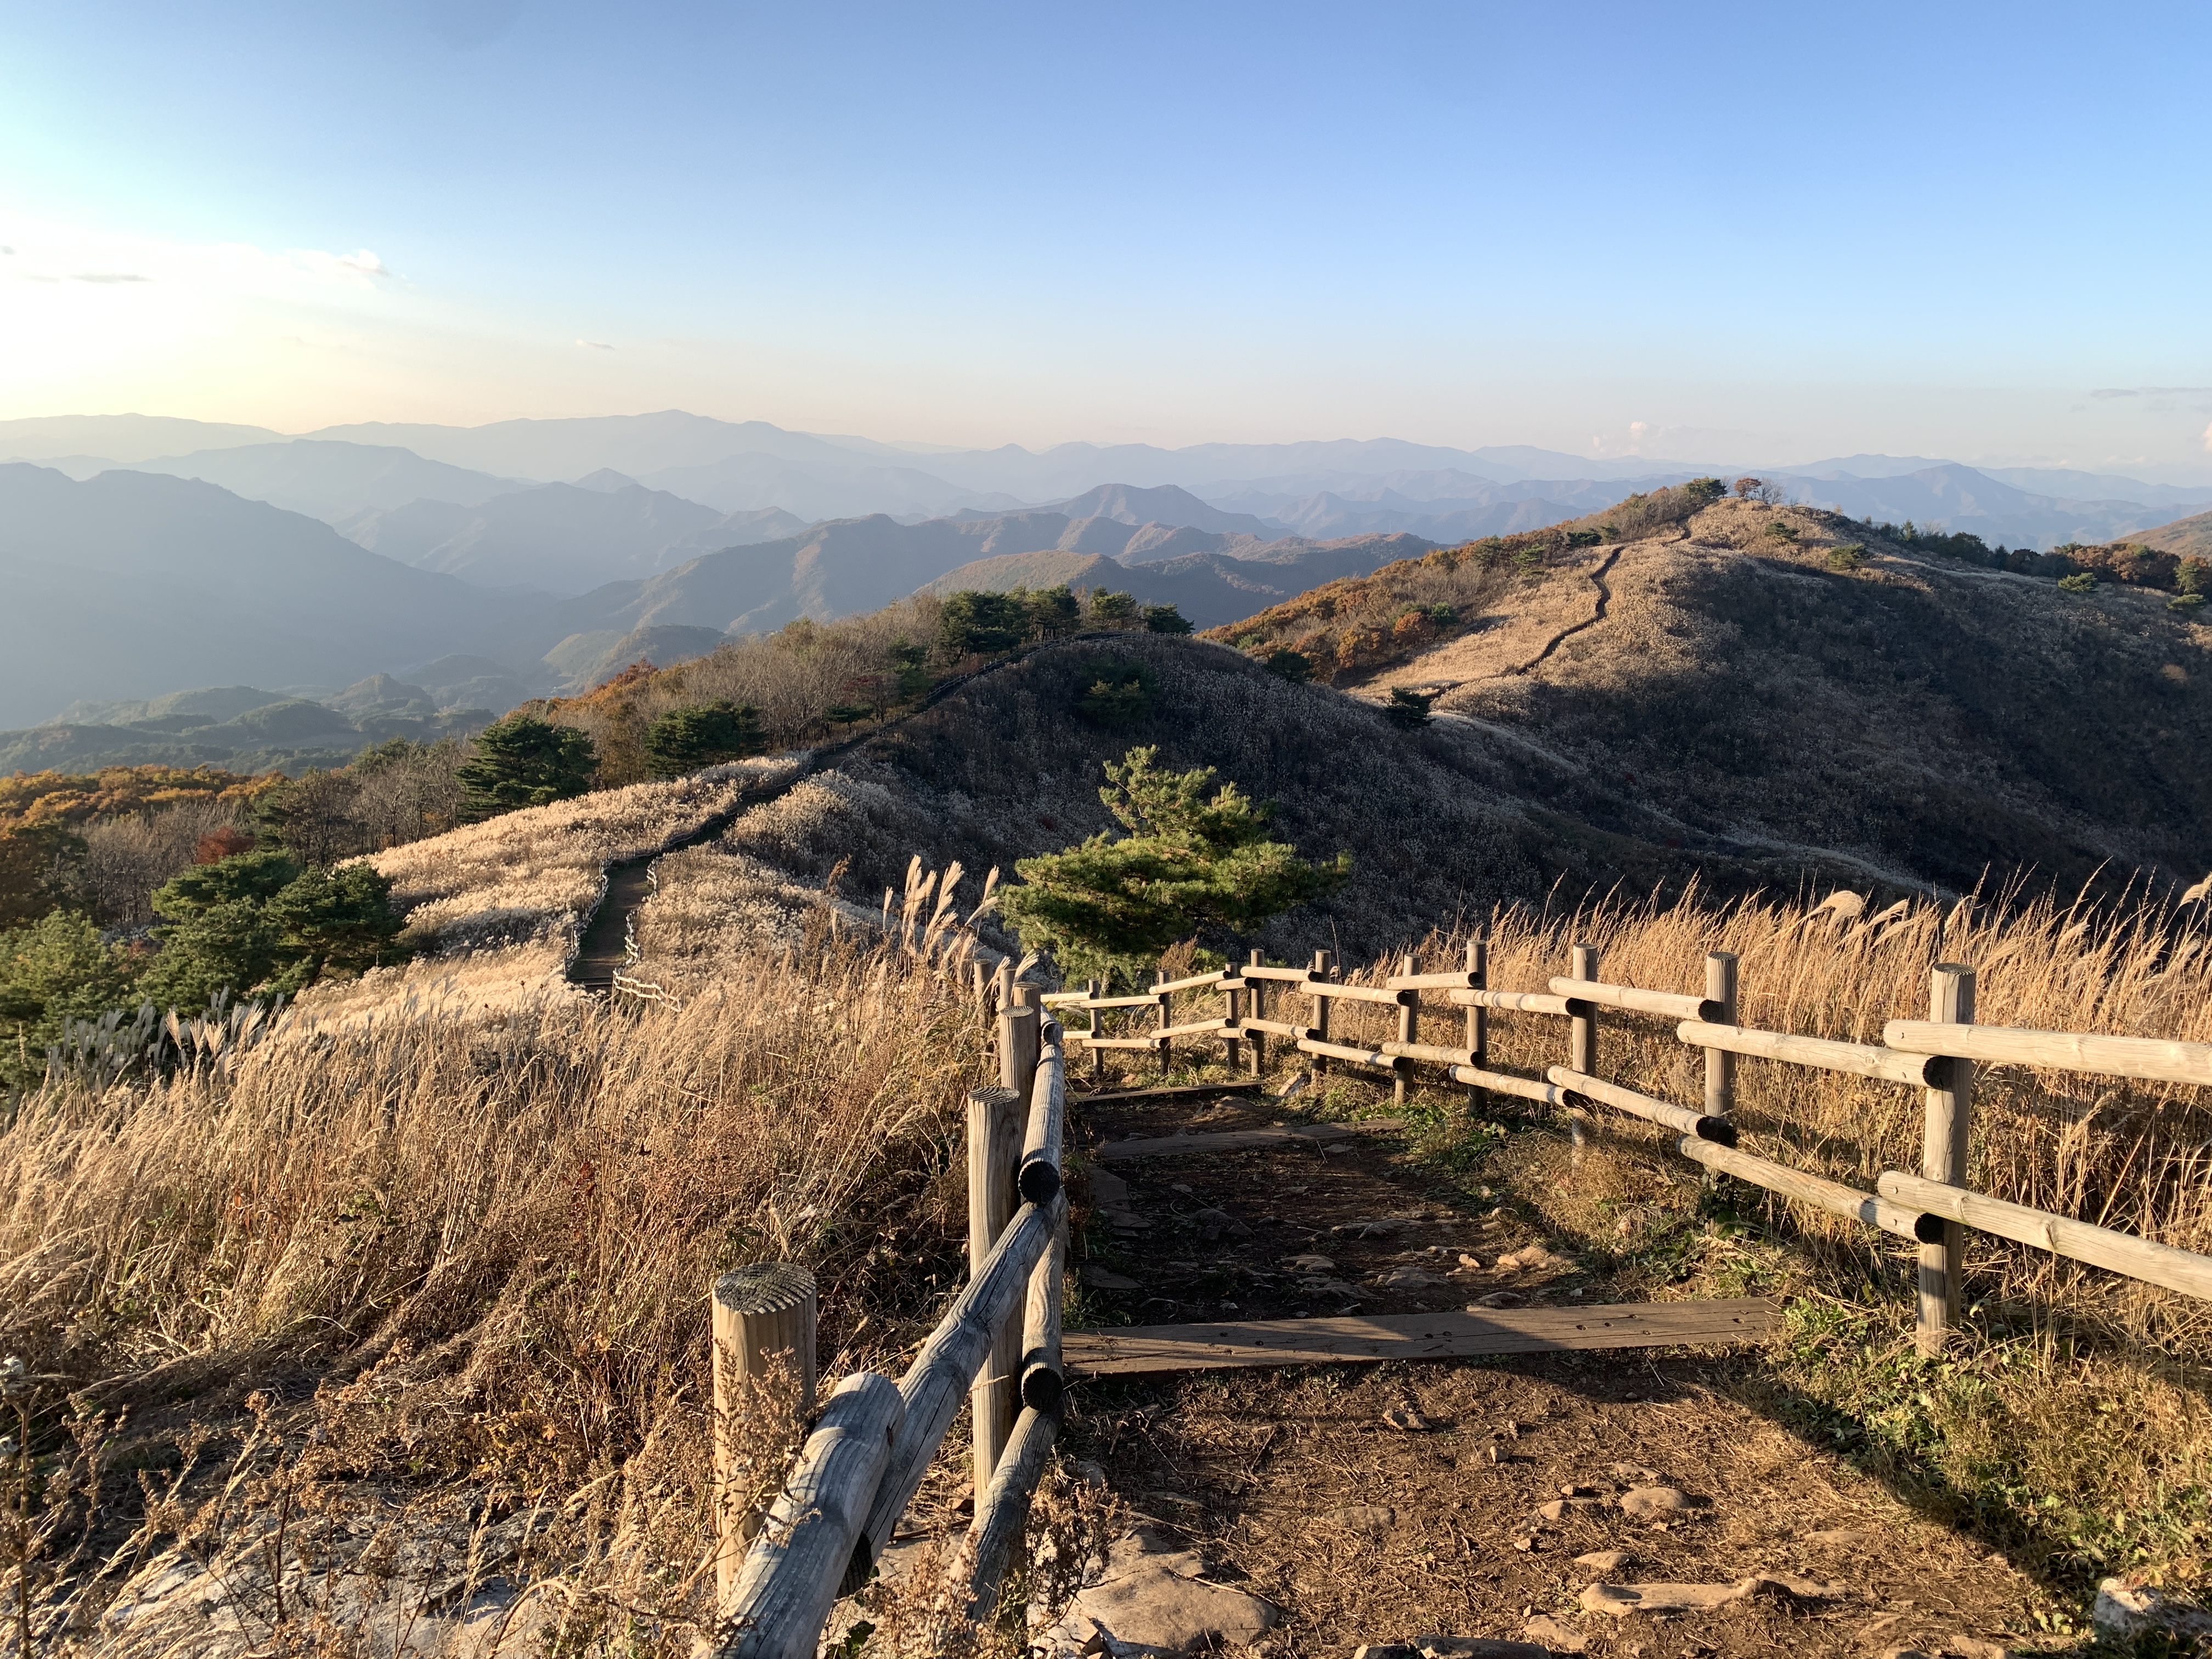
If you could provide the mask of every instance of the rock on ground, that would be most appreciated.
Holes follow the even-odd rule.
[[[1051,1634],[1061,1648],[1096,1652],[1100,1646],[1115,1659],[1149,1659],[1154,1656],[1182,1655],[1223,1645],[1249,1646],[1275,1624],[1279,1613],[1271,1603],[1233,1588],[1206,1581],[1202,1560],[1195,1552],[1164,1550],[1149,1529],[1140,1528],[1110,1547],[1102,1581],[1079,1592],[1068,1614]]]

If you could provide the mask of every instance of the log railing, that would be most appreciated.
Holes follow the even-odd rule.
[[[707,1650],[722,1659],[813,1659],[835,1601],[865,1585],[964,1401],[974,1412],[976,1500],[969,1536],[954,1559],[953,1601],[979,1622],[991,1615],[1056,1432],[1062,1408],[1061,1330],[1067,1207],[1060,1172],[1066,1094],[1063,1030],[1036,1006],[1032,988],[1013,985],[1010,968],[999,976],[996,1024],[1002,1086],[975,1091],[969,1097],[970,1280],[897,1382],[865,1371],[844,1377],[830,1395],[765,1518],[739,1513],[725,1495],[715,1507],[724,1540],[720,1626]],[[735,1397],[725,1372],[759,1371],[762,1347],[777,1336],[753,1332],[718,1287],[715,1364],[717,1402]],[[812,1281],[797,1268],[784,1271],[805,1280],[805,1346],[794,1366],[811,1385]],[[796,1332],[799,1321],[787,1309],[778,1332]],[[751,1538],[740,1560],[736,1535]],[[760,1269],[724,1276],[728,1285]]]
[[[1576,945],[1571,971],[1535,992],[1492,988],[1480,939],[1458,970],[1420,974],[1409,957],[1380,986],[1346,983],[1326,951],[1306,969],[1248,964],[1156,984],[1140,995],[1106,997],[1099,986],[1042,996],[1013,981],[1011,963],[976,988],[996,1030],[1000,1084],[969,1099],[971,1278],[900,1380],[855,1372],[830,1391],[779,1495],[762,1515],[729,1500],[737,1476],[717,1455],[720,1625],[708,1650],[723,1659],[812,1659],[834,1601],[865,1585],[965,1400],[974,1414],[975,1512],[948,1585],[951,1602],[979,1623],[992,1614],[1060,1423],[1064,1395],[1060,1350],[1067,1205],[1061,1178],[1068,1048],[1154,1049],[1164,1072],[1177,1040],[1217,1042],[1260,1070],[1270,1039],[1289,1042],[1318,1074],[1334,1062],[1389,1073],[1401,1100],[1414,1066],[1433,1066],[1474,1093],[1511,1096],[1566,1110],[1577,1148],[1601,1108],[1673,1131],[1676,1152],[1706,1170],[1916,1243],[1920,1251],[1918,1344],[1934,1353],[1959,1316],[1961,1242],[1970,1227],[2194,1297],[2212,1300],[2212,1257],[1990,1197],[1965,1186],[1971,1097],[1978,1065],[2029,1065],[2166,1082],[2212,1085],[2212,1044],[1984,1027],[1974,1023],[1974,971],[1947,963],[1932,969],[1929,1020],[1889,1022],[1880,1046],[1761,1030],[1738,1024],[1737,959],[1717,951],[1706,958],[1704,995],[1644,989],[1600,979],[1595,950]],[[1754,1154],[1737,1146],[1735,1060],[1751,1056],[1923,1090],[1925,1119],[1921,1171],[1883,1171],[1871,1192]],[[791,1354],[803,1399],[813,1394],[814,1284],[802,1268],[770,1263],[727,1274],[715,1285],[715,1398],[720,1411],[781,1352]],[[1600,1066],[1601,1012],[1674,1021],[1674,1037],[1705,1056],[1703,1100],[1689,1107],[1606,1079]],[[1565,1060],[1537,1079],[1498,1070],[1489,1057],[1490,1021],[1498,1013],[1567,1020]],[[1331,1007],[1346,1001],[1392,1008],[1396,1036],[1371,1043],[1332,1036]],[[1460,1043],[1422,1042],[1423,994],[1437,994],[1462,1021]],[[1112,1036],[1099,1017],[1110,1011],[1151,1011],[1152,1030]],[[1223,1013],[1176,1021],[1173,998],[1218,994]],[[1051,1011],[1086,1013],[1087,1030],[1066,1031]]]
[[[1972,1092],[1977,1065],[2024,1065],[2167,1083],[2212,1085],[2212,1044],[1987,1027],[1974,1024],[1972,969],[1945,963],[1932,969],[1929,1019],[1888,1022],[1879,1046],[1756,1030],[1737,1024],[1738,961],[1729,952],[1707,956],[1703,995],[1630,987],[1599,978],[1595,950],[1576,945],[1570,974],[1551,977],[1544,991],[1496,989],[1487,982],[1486,943],[1473,942],[1463,969],[1418,973],[1410,957],[1378,985],[1343,983],[1326,951],[1304,969],[1250,963],[1158,984],[1139,997],[1105,998],[1097,987],[1044,998],[1050,1006],[1089,1014],[1090,1030],[1070,1033],[1071,1044],[1156,1049],[1164,1073],[1176,1039],[1214,1040],[1258,1069],[1268,1037],[1288,1038],[1320,1073],[1332,1062],[1389,1072],[1402,1101],[1412,1066],[1431,1066],[1475,1092],[1501,1094],[1566,1109],[1576,1147],[1583,1146],[1592,1109],[1602,1107],[1672,1129],[1685,1158],[1801,1202],[1915,1241],[1920,1247],[1918,1345],[1932,1353],[1958,1320],[1963,1231],[1971,1227],[2186,1294],[2212,1299],[2212,1258],[1973,1192],[1965,1186]],[[1735,1121],[1737,1057],[1750,1056],[1922,1089],[1926,1117],[1921,1170],[1881,1173],[1871,1193],[1740,1150]],[[1705,1097],[1698,1107],[1676,1104],[1605,1079],[1598,1062],[1601,1012],[1674,1020],[1675,1038],[1705,1055]],[[1498,1014],[1551,1016],[1568,1021],[1565,1061],[1536,1079],[1497,1070],[1488,1060],[1488,1018]],[[1391,1007],[1397,1012],[1397,1039],[1367,1042],[1331,1035],[1330,1008],[1344,1000]],[[1437,994],[1466,1018],[1463,1045],[1419,1042],[1423,994]],[[1100,1013],[1132,1006],[1156,1009],[1156,1029],[1136,1036],[1107,1036]],[[1224,995],[1228,1009],[1220,1018],[1173,1019],[1170,1000],[1189,994]],[[1267,1016],[1268,994],[1305,999],[1304,1019]]]

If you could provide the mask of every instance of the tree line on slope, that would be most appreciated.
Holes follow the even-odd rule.
[[[491,817],[653,777],[674,777],[889,716],[921,701],[943,678],[1014,649],[1088,628],[1188,633],[1173,606],[1139,607],[1128,595],[1062,588],[921,599],[839,623],[795,623],[764,639],[732,642],[708,658],[663,671],[639,662],[582,696],[526,705],[463,743],[395,740],[367,749],[349,765],[292,778],[161,767],[113,768],[94,775],[21,774],[0,782],[0,1032],[10,1040],[0,1079],[28,1082],[70,1024],[143,1001],[191,1013],[220,995],[278,996],[405,957],[402,920],[390,909],[390,884],[362,857]],[[1109,724],[1150,698],[1139,679],[1099,685],[1098,717]]]

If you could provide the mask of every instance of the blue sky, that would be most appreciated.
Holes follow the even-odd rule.
[[[2201,113],[2212,12],[2195,7],[1305,6],[1097,7],[569,6],[481,0],[363,8],[9,3],[0,6],[1,288],[0,416],[133,409],[297,428],[352,419],[477,420],[665,408],[947,445],[1364,436],[1785,460],[1869,449],[2212,479],[2212,160]]]

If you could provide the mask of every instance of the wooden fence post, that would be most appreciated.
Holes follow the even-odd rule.
[[[1158,1044],[1158,1062],[1160,1077],[1164,1081],[1170,1074],[1172,1042],[1163,1038]],[[1157,1006],[1157,1029],[1164,1032],[1171,1024],[1170,995],[1161,995]],[[1156,969],[1155,985],[1167,983],[1168,975],[1164,969]]]
[[[1711,1023],[1730,1025],[1739,1024],[1739,957],[1732,952],[1710,951],[1705,959],[1705,1000],[1720,1006],[1720,1011]],[[1728,1050],[1708,1047],[1705,1051],[1705,1114],[1710,1117],[1732,1118],[1735,1100],[1736,1054]]]
[[[1719,1006],[1720,1010],[1711,1023],[1729,1025],[1739,1024],[1739,957],[1732,952],[1712,951],[1705,958],[1705,1000]],[[1705,1075],[1705,1114],[1710,1117],[1731,1120],[1735,1103],[1736,1055],[1733,1051],[1707,1047],[1704,1051]],[[1717,1173],[1709,1167],[1704,1174],[1704,1184],[1710,1188],[1717,1183]]]
[[[1926,1091],[1922,1176],[1957,1188],[1966,1185],[1973,1062],[1962,1058],[1944,1059],[1944,1086]],[[1957,1220],[1943,1220],[1941,1242],[1923,1243],[1919,1251],[1917,1346],[1925,1356],[1939,1353],[1960,1311],[1963,1227]],[[1969,967],[1940,963],[1931,969],[1929,1018],[1933,1023],[1972,1024],[1975,1019],[1975,971]]]
[[[1577,1002],[1575,1006],[1582,1011],[1571,1017],[1569,1068],[1589,1077],[1597,1076],[1597,1016],[1595,1004]],[[1580,981],[1596,981],[1599,972],[1599,952],[1595,946],[1577,943],[1571,946],[1571,976]],[[1570,1107],[1571,1141],[1575,1159],[1578,1162],[1587,1143],[1589,1118],[1580,1107]]]
[[[1094,1085],[1103,1081],[1104,1050],[1094,1045],[1091,1049],[1091,1072]],[[1103,1035],[1102,1012],[1093,1007],[1088,1011],[1090,1036],[1095,1039]],[[1086,1000],[1096,1001],[1103,995],[1103,981],[1095,978],[1085,981]]]
[[[1316,1006],[1311,1022],[1318,1041],[1328,1042],[1331,1025],[1331,1000],[1324,997],[1309,999]],[[1313,957],[1311,971],[1317,979],[1328,980],[1333,976],[1334,955],[1327,950],[1316,950]],[[1326,1073],[1328,1062],[1324,1056],[1311,1056],[1310,1070],[1316,1080]]]
[[[796,1262],[766,1262],[741,1267],[718,1276],[712,1288],[711,1304],[714,1516],[717,1537],[716,1576],[719,1594],[726,1601],[761,1516],[749,1506],[738,1513],[739,1492],[748,1482],[748,1472],[738,1467],[731,1419],[748,1407],[744,1382],[763,1376],[775,1357],[786,1356],[796,1389],[795,1413],[803,1419],[812,1412],[816,1386],[817,1290],[813,1273]]]
[[[1018,1206],[1018,1178],[1024,1124],[1022,1097],[1011,1086],[972,1090],[968,1097],[968,1157],[970,1279],[981,1269]],[[970,1390],[977,1503],[987,1490],[1018,1411],[1020,1362],[1020,1316],[1018,1304],[1000,1326]]]
[[[1014,1091],[1018,1097],[1026,1101],[1030,1081],[1036,1070],[1039,1048],[1039,1010],[1035,1006],[1018,1003],[1017,998],[1036,996],[1036,987],[1012,988],[998,1016],[1000,1086]]]
[[[1246,1061],[1249,1071],[1255,1078],[1263,1074],[1266,1062],[1266,1037],[1263,1032],[1255,1030],[1248,1033]],[[1265,981],[1253,980],[1249,981],[1249,1016],[1255,1020],[1266,1018]],[[1255,967],[1265,966],[1263,951],[1255,948],[1248,952],[1248,966]]]
[[[1396,1040],[1403,1044],[1418,1042],[1418,992],[1414,992],[1412,1000],[1401,1004],[1398,1012]],[[1394,1105],[1401,1110],[1406,1103],[1408,1078],[1413,1063],[1409,1060],[1399,1057],[1393,1061],[1394,1084]],[[1399,973],[1408,977],[1418,971],[1416,957],[1411,953],[1401,956]]]
[[[1487,1070],[1488,1009],[1470,1005],[1465,1011],[1465,1046],[1471,1051],[1474,1070]],[[1486,937],[1470,939],[1466,945],[1465,967],[1469,975],[1471,989],[1487,989]],[[1484,1112],[1487,1103],[1487,1091],[1480,1086],[1471,1085],[1467,1106],[1471,1115]]]

